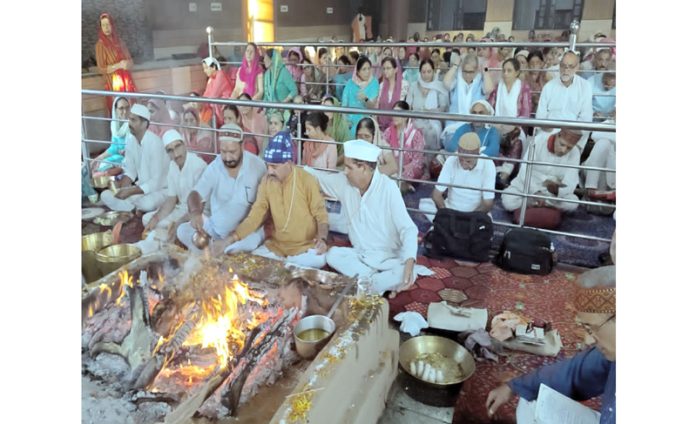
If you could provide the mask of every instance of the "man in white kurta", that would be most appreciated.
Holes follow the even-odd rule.
[[[583,165],[593,167],[611,169],[616,169],[616,133],[612,132],[600,132],[596,131],[592,133],[592,137],[595,143],[589,156]],[[593,195],[592,191],[598,190],[603,191],[611,191],[616,190],[616,176],[615,172],[591,170],[586,170],[581,172],[585,177],[585,187],[591,196]],[[615,124],[615,120],[608,120],[603,123]]]
[[[560,64],[560,75],[545,84],[542,90],[536,113],[536,119],[564,120],[592,122],[593,117],[592,94],[592,86],[588,81],[576,75],[579,58],[575,53],[569,51],[564,54]],[[583,130],[583,137],[576,145],[581,153],[584,148],[589,134]],[[553,131],[547,127],[546,131]]]
[[[552,166],[553,164],[568,165],[579,165],[580,159],[580,151],[575,147],[581,136],[581,132],[574,130],[562,130],[558,133],[550,135],[542,131],[535,139],[533,149],[534,153],[533,162],[543,162],[548,164],[534,164],[531,168],[531,176],[529,194],[552,197],[558,200],[528,199],[527,207],[552,207],[566,212],[573,211],[579,207],[577,203],[564,202],[563,199],[578,200],[574,192],[579,180],[579,170],[575,168],[560,167]],[[508,188],[504,190],[501,198],[504,208],[509,211],[514,211],[522,207],[524,189],[526,177],[529,168],[528,164],[523,163],[517,176]],[[532,150],[531,145],[526,158],[529,161],[529,155]]]
[[[163,232],[161,239],[173,241],[174,231],[188,217],[187,202],[188,197],[207,165],[202,159],[195,154],[188,152],[182,135],[177,130],[171,129],[163,134],[165,150],[171,159],[167,177],[167,198],[161,207],[155,212],[149,212],[143,216],[143,223],[146,231],[155,230],[159,233]]]
[[[126,143],[124,165],[124,177],[118,182],[119,191],[115,195],[109,190],[102,192],[102,200],[106,206],[113,210],[120,211],[131,211],[135,209],[146,212],[152,211],[158,208],[166,199],[166,181],[169,159],[165,151],[162,139],[149,130],[150,113],[144,105],[136,104],[131,109],[129,117],[129,125],[130,133],[126,137]]]
[[[206,168],[188,198],[188,210],[191,221],[181,224],[177,230],[177,238],[193,252],[202,252],[192,242],[193,235],[198,230],[209,234],[211,246],[227,238],[246,216],[255,200],[259,183],[266,172],[265,164],[256,156],[244,150],[242,146],[242,130],[236,124],[227,124],[222,126],[219,138],[220,144],[220,154]],[[258,247],[264,241],[263,227],[248,236],[228,246],[218,246],[226,253],[250,251]],[[210,216],[203,215],[203,203],[210,204]]]
[[[347,212],[349,238],[353,247],[333,247],[328,251],[326,259],[328,264],[343,275],[371,280],[373,291],[380,294],[386,291],[404,290],[414,283],[416,275],[414,268],[417,252],[417,228],[409,216],[399,189],[390,178],[377,171],[376,165],[381,149],[363,140],[354,140],[344,143],[345,161],[345,172],[331,174],[306,168],[306,170],[316,176],[324,192],[329,195],[338,198]]]
[[[496,171],[493,160],[473,157],[458,156],[449,156],[446,161],[438,178],[438,184],[434,188],[430,199],[425,198],[420,200],[419,209],[425,212],[426,217],[432,222],[438,209],[446,208],[464,212],[479,211],[489,213],[493,207]],[[460,138],[458,144],[458,153],[486,156],[480,153],[480,139],[476,133],[472,132],[463,134]],[[450,187],[441,184],[448,184],[471,188]],[[443,196],[447,191],[447,198]]]

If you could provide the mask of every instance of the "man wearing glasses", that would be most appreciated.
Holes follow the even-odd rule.
[[[452,66],[444,76],[443,83],[446,88],[450,93],[450,102],[449,113],[463,114],[464,115],[468,114],[474,102],[485,99],[491,93],[495,87],[492,78],[488,72],[479,73],[479,64],[477,54],[468,54],[462,59],[456,54],[452,54],[450,58]],[[447,121],[447,126],[455,125],[458,126],[463,123],[459,121]]]
[[[561,59],[559,76],[550,81],[543,87],[536,113],[536,119],[563,120],[591,122],[593,118],[592,95],[592,86],[588,81],[576,75],[579,65],[579,58],[574,51],[566,51]],[[577,145],[581,153],[584,149],[588,136],[587,132],[583,130],[583,136]],[[552,128],[541,128],[545,131],[552,131]]]
[[[566,396],[578,401],[582,401],[601,395],[603,400],[599,424],[615,423],[616,409],[615,393],[616,381],[616,307],[615,266],[608,266],[588,271],[580,276],[574,302],[576,313],[576,323],[586,332],[585,343],[594,346],[577,354],[573,357],[538,369],[534,372],[515,378],[491,391],[488,396],[486,403],[489,415],[493,416],[501,405],[507,403],[515,393],[520,396],[517,412],[517,422],[521,424],[534,422],[534,411],[540,386],[544,384]]]

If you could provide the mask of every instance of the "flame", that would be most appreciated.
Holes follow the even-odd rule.
[[[133,280],[132,275],[131,277],[125,269],[119,273],[119,276],[121,281],[120,288],[121,286],[121,291],[118,298],[116,300],[116,305],[121,305],[122,300],[125,295],[126,291],[125,287],[128,286],[133,288]]]

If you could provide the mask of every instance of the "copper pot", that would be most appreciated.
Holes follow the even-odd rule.
[[[200,232],[196,231],[193,235],[192,237],[192,241],[194,245],[195,246],[199,249],[205,249],[209,244],[210,240],[210,236],[205,232]]]

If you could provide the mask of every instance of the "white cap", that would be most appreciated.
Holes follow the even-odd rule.
[[[172,143],[176,141],[182,141],[184,140],[182,136],[178,131],[174,129],[169,129],[171,130],[166,131],[163,136],[163,142],[165,147]]]
[[[236,124],[226,124],[221,127],[219,131],[218,136],[219,141],[225,141],[240,142],[242,141],[243,133],[242,129]]]
[[[219,70],[220,68],[220,63],[213,57],[209,56],[209,57],[204,58],[202,62],[206,64],[206,65],[210,67],[213,64],[215,64]]]
[[[344,143],[344,148],[345,156],[351,158],[371,162],[377,162],[379,156],[381,152],[380,148],[370,143],[363,140],[352,140]]]
[[[141,104],[136,104],[131,107],[130,112],[138,116],[139,116],[148,121],[150,121],[151,118],[150,113],[147,107]]]

